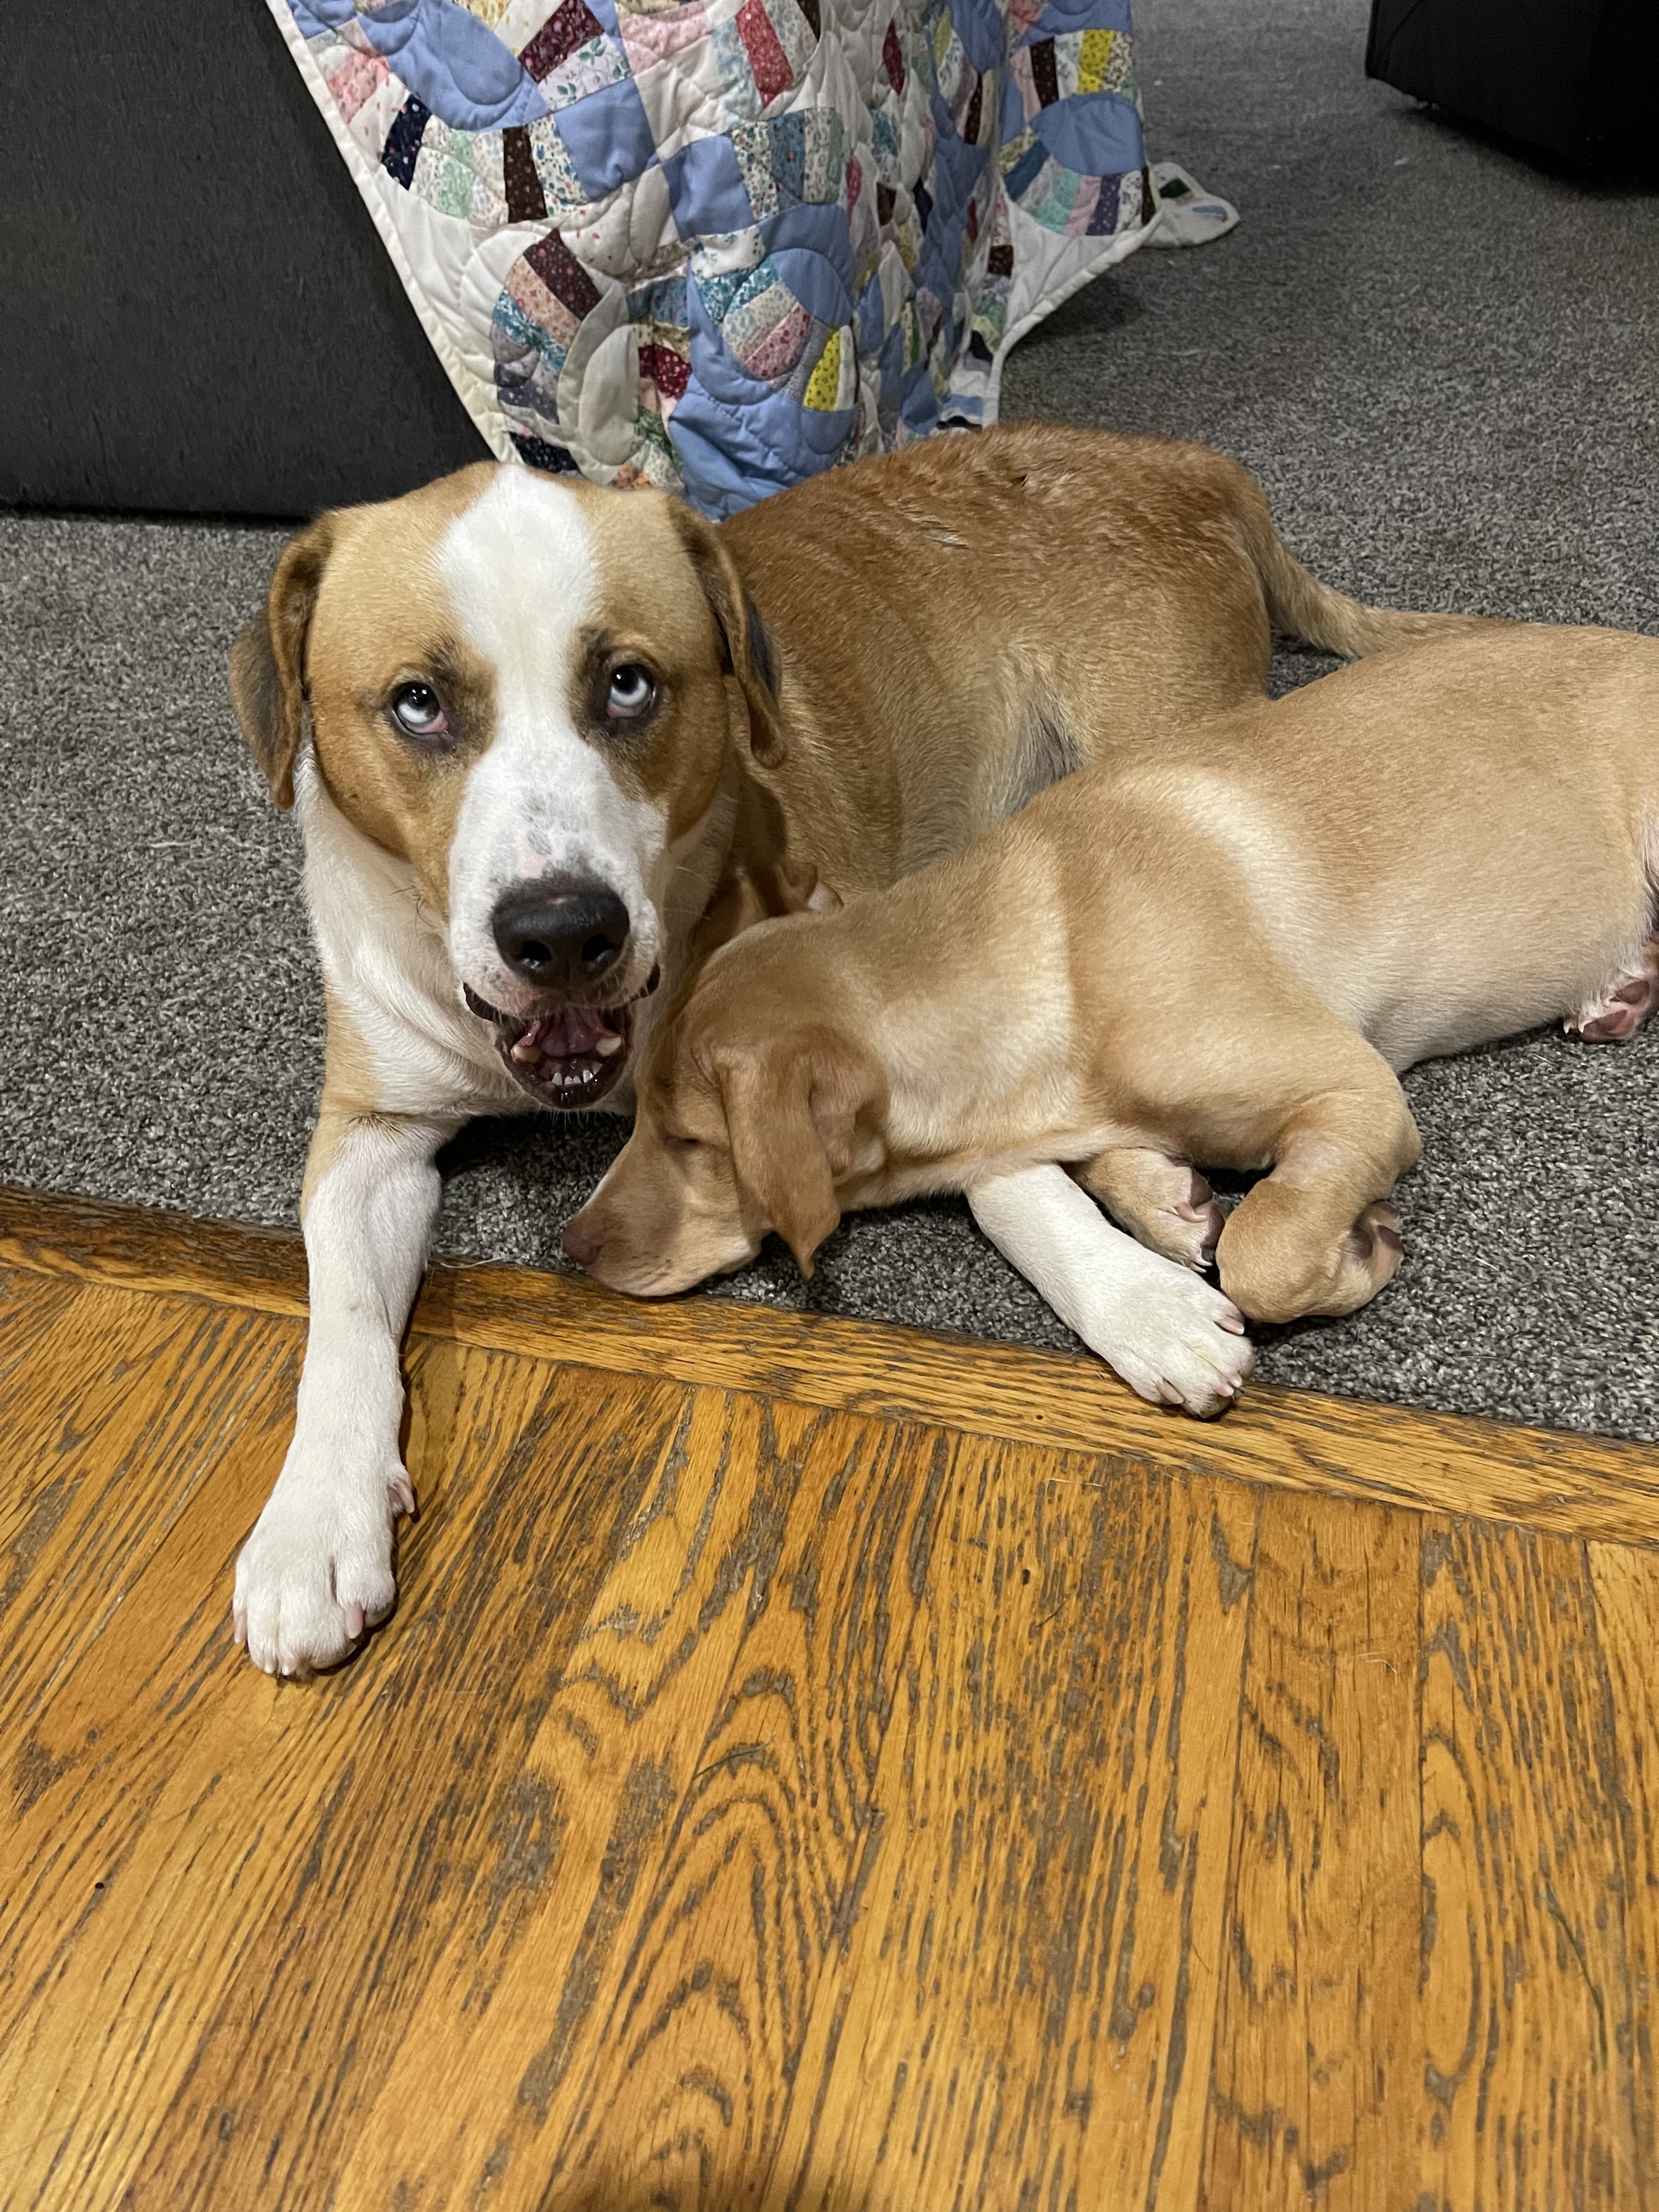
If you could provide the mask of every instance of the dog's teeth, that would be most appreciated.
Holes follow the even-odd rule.
[[[510,1055],[514,1061],[522,1064],[532,1062],[538,1055],[538,1047],[526,1036],[516,1041],[510,1049]]]
[[[609,1058],[622,1049],[624,1041],[620,1035],[603,1035],[596,1040],[593,1049],[601,1057]]]

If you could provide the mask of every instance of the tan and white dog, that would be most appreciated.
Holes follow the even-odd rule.
[[[1591,1041],[1627,1037],[1659,1001],[1659,640],[1608,631],[1515,626],[1368,659],[1272,703],[1258,702],[1072,776],[958,854],[832,915],[773,920],[716,951],[646,1048],[634,1134],[566,1236],[567,1249],[610,1285],[643,1295],[672,1292],[751,1258],[769,1228],[781,1231],[805,1267],[843,1210],[964,1188],[994,1219],[1034,1167],[1063,1162],[1077,1177],[1055,1218],[1052,1271],[1032,1274],[1065,1319],[1091,1341],[1100,1200],[1146,1247],[1196,1269],[1216,1261],[1223,1291],[1252,1319],[1351,1313],[1388,1282],[1402,1249],[1389,1193],[1420,1150],[1398,1070],[1555,1018]],[[1199,1169],[1270,1170],[1224,1221]]]
[[[392,1523],[412,1500],[399,1454],[399,1345],[439,1204],[438,1148],[475,1115],[628,1103],[631,1060],[652,1017],[710,947],[754,918],[876,890],[948,853],[1104,750],[1262,692],[1272,626],[1346,656],[1423,635],[1451,619],[1369,610],[1316,583],[1283,547],[1253,479],[1206,449],[1031,426],[937,441],[821,477],[714,529],[678,502],[482,464],[392,503],[329,514],[285,547],[264,607],[236,642],[231,685],[241,726],[280,805],[297,801],[328,1012],[326,1076],[301,1200],[311,1277],[311,1328],[291,1451],[236,1568],[235,1627],[259,1666],[288,1672],[332,1662],[393,1602]],[[1218,1291],[1105,1228],[1089,1256],[1093,1344],[1137,1389],[1210,1411],[1227,1401],[1249,1363],[1236,1312]],[[981,1220],[1016,1266],[1048,1279],[1058,1212],[1076,1194],[1060,1169],[1037,1167]]]

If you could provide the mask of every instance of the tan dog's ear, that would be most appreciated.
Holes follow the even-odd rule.
[[[304,731],[306,643],[324,570],[333,544],[333,518],[326,516],[286,544],[278,562],[264,608],[249,621],[234,641],[229,659],[229,685],[233,703],[248,749],[267,777],[276,805],[284,811],[294,804],[293,769]]]
[[[869,1057],[832,1033],[823,1030],[715,1057],[714,1069],[721,1088],[736,1177],[762,1207],[769,1224],[788,1244],[804,1276],[811,1278],[813,1254],[842,1218],[833,1180],[849,1165],[857,1113],[875,1094],[878,1081]]]
[[[770,769],[785,758],[787,744],[780,708],[781,675],[775,649],[753,601],[749,598],[732,556],[719,532],[682,500],[670,501],[673,524],[691,561],[722,636],[725,663],[741,689],[749,713],[750,749],[757,763]]]

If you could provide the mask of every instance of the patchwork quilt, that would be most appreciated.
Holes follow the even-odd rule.
[[[994,416],[1001,363],[1011,344],[1076,287],[1139,244],[1158,211],[1143,151],[1127,0],[269,0],[441,359],[497,455],[605,483],[681,488],[704,513],[721,516],[840,460]]]

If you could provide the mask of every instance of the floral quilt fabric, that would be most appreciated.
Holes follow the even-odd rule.
[[[1139,244],[1157,211],[1145,161],[1127,0],[269,0],[441,357],[489,443],[500,456],[611,483],[682,488],[703,512],[720,516],[842,459],[994,417],[1001,359],[1016,338],[1078,285]]]

